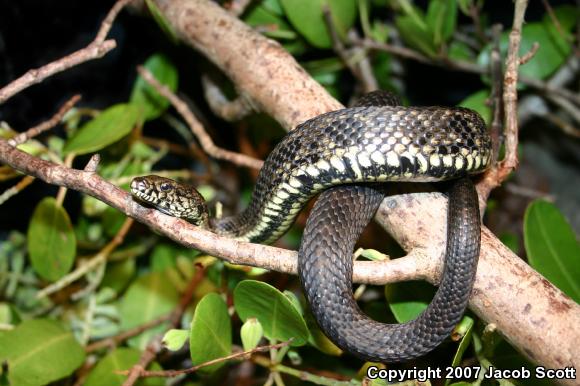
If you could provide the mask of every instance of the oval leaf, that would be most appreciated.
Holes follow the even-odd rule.
[[[331,12],[335,28],[340,35],[345,36],[347,31],[353,24],[356,19],[357,11],[356,2],[351,0],[281,0],[281,3],[288,18],[292,24],[306,39],[310,43],[316,47],[321,48],[330,48],[332,44],[331,38],[323,14],[323,5],[328,4]]]
[[[416,18],[406,15],[396,17],[395,23],[404,41],[409,45],[419,50],[423,53],[430,57],[437,57],[437,51],[433,41],[434,39],[432,33],[422,23],[418,22]]]
[[[191,325],[190,338],[190,348],[191,358],[194,365],[200,364],[211,360],[229,355],[231,352],[232,341],[231,330],[231,322],[225,301],[216,293],[209,293],[201,299],[196,308]],[[201,368],[200,372],[213,372],[222,366],[225,362]]]
[[[572,229],[564,217],[555,205],[543,200],[536,200],[528,206],[524,219],[524,242],[530,265],[578,303],[580,303],[580,246]]]
[[[7,360],[8,366],[8,378],[11,385],[26,386],[44,385],[65,377],[81,366],[85,358],[84,350],[77,342],[71,333],[67,331],[59,324],[50,320],[39,319],[25,321],[15,329],[4,334],[0,338],[0,363]]]
[[[126,380],[126,376],[118,374],[115,372],[129,369],[139,362],[141,355],[140,350],[125,348],[118,348],[99,361],[89,374],[83,386],[100,386],[104,385],[111,386],[121,386]],[[145,386],[160,386],[165,384],[163,378],[144,378],[136,385]],[[155,362],[149,367],[153,370],[158,370],[162,368]]]
[[[139,75],[133,88],[130,100],[131,103],[137,106],[142,114],[142,118],[146,121],[154,119],[160,116],[168,107],[170,103],[166,98],[162,96]],[[166,56],[159,54],[154,54],[142,65],[153,74],[157,81],[166,86],[172,91],[177,90],[178,80],[178,74],[176,68]]]
[[[70,139],[66,144],[64,148],[65,153],[87,154],[102,149],[126,136],[138,122],[139,112],[138,108],[129,104],[117,104],[105,110],[95,118],[86,124],[74,135]]]
[[[170,284],[167,275],[163,272],[153,272],[139,278],[133,282],[122,299],[119,308],[122,330],[127,330],[145,323],[170,312],[177,306],[179,297],[178,293],[174,286]],[[129,340],[129,345],[133,347],[144,349],[151,337],[163,331],[166,325],[162,325],[149,329],[136,337]]]
[[[457,15],[457,5],[456,0],[431,0],[429,4],[426,17],[426,22],[432,34],[434,43],[436,47],[439,47],[451,37],[455,31]]]
[[[294,346],[299,346],[305,344],[309,337],[309,333],[303,318],[287,297],[275,288],[265,283],[251,280],[246,280],[239,283],[234,291],[234,302],[237,313],[243,321],[253,317],[259,320],[263,327],[265,336],[270,339],[284,341],[294,338],[291,344]]]
[[[168,350],[173,351],[178,351],[184,346],[187,341],[189,337],[189,331],[187,330],[175,329],[171,329],[165,333],[163,338],[162,343]]]
[[[431,301],[435,290],[432,286],[424,282],[402,282],[390,284],[385,287],[385,295],[390,308],[396,319],[400,323],[404,323],[414,319],[422,312],[426,309],[428,305]]]
[[[266,35],[275,38],[295,39],[297,35],[285,21],[279,16],[267,10],[265,6],[259,5],[249,10],[244,19],[246,23],[253,27],[276,26],[273,28],[268,28]]]
[[[34,212],[29,225],[27,238],[28,248],[32,265],[36,273],[45,279],[51,281],[55,281],[68,273],[74,262],[76,251],[76,238],[67,212],[59,205],[53,197],[47,197],[38,204]]]
[[[480,114],[488,125],[491,123],[492,116],[492,112],[490,107],[485,103],[490,95],[490,91],[483,89],[472,94],[459,103],[459,106],[465,107],[474,110]]]

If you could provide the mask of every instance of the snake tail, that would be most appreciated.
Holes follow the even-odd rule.
[[[341,186],[322,192],[308,219],[299,253],[299,273],[304,291],[316,320],[328,337],[342,349],[366,360],[390,363],[404,361],[424,355],[433,349],[449,336],[455,325],[459,322],[466,307],[474,282],[480,247],[480,223],[477,194],[469,178],[462,178],[453,182],[449,192],[447,239],[444,271],[438,290],[426,310],[414,320],[401,324],[384,324],[373,320],[362,313],[353,297],[352,284],[353,265],[352,254],[356,241],[378,208],[384,196],[382,191],[367,185]]]

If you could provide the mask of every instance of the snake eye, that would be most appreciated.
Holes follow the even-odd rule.
[[[166,191],[171,190],[172,187],[171,184],[167,183],[162,183],[160,186],[161,191]]]

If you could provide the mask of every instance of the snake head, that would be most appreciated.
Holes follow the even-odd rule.
[[[191,186],[166,178],[154,175],[133,178],[131,185],[131,193],[134,199],[138,201],[154,208],[168,215],[185,219],[194,224],[200,226],[205,226],[208,222],[208,212],[206,204],[203,198],[197,190]]]

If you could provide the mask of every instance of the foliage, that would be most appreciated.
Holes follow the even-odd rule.
[[[162,334],[172,360],[152,364],[151,370],[178,366],[186,349],[193,365],[228,356],[241,344],[246,351],[262,345],[290,341],[288,346],[269,350],[269,357],[258,356],[253,363],[264,368],[255,372],[278,382],[273,374],[295,377],[317,384],[358,384],[369,363],[341,359],[341,351],[324,336],[313,321],[294,278],[276,281],[277,276],[224,263],[216,258],[175,245],[145,229],[133,226],[117,248],[108,248],[126,220],[122,214],[86,196],[79,211],[70,211],[70,193],[59,195],[58,201],[45,191],[30,220],[27,233],[15,229],[0,243],[0,365],[0,384],[18,386],[74,383],[74,374],[90,363],[85,385],[120,385],[125,378],[116,372],[134,367],[152,339]],[[331,93],[345,101],[357,88],[350,86],[354,79],[336,52],[323,10],[327,9],[341,43],[350,43],[349,30],[380,43],[390,43],[396,35],[411,50],[439,67],[450,61],[484,67],[489,64],[491,48],[489,16],[480,0],[436,0],[425,3],[408,0],[255,0],[242,16],[248,24],[280,42]],[[204,164],[197,159],[180,160],[183,169],[175,168],[178,144],[166,145],[167,138],[191,141],[191,136],[170,110],[168,102],[139,77],[134,81],[131,94],[99,111],[73,110],[65,118],[66,139],[54,134],[48,140],[23,146],[24,150],[61,160],[98,152],[103,156],[98,174],[126,190],[132,177],[168,167],[156,173],[175,178],[191,178],[190,166],[209,175],[215,172],[216,164]],[[523,235],[528,262],[575,301],[580,302],[580,248],[574,231],[556,205],[538,199],[529,205],[524,218]],[[546,79],[560,69],[572,52],[578,10],[565,4],[554,9],[559,26],[548,16],[528,22],[523,29],[521,54],[527,53],[535,41],[542,47],[521,74],[537,80]],[[486,368],[492,363],[505,363],[507,352],[516,363],[531,366],[496,333],[486,330],[483,322],[468,313],[441,351],[425,358],[425,363],[472,364]],[[381,289],[369,288],[360,303],[364,311],[386,322],[404,322],[415,318],[426,307],[435,290],[424,283],[402,283]],[[221,184],[220,179],[235,179],[225,172],[218,178],[199,179],[198,188],[210,197],[210,206],[223,199],[232,210],[253,187],[243,177]],[[397,76],[398,59],[387,52],[365,52],[380,85],[405,94],[404,83]],[[143,65],[170,90],[177,91],[180,75],[170,50],[150,56]],[[478,111],[490,124],[489,79],[478,76],[476,89],[460,90],[455,102]],[[215,384],[223,382],[240,357],[205,367],[180,384]],[[176,309],[188,285],[202,269],[204,274],[193,293],[193,305],[183,313],[179,328],[171,329],[167,318],[155,323]],[[96,362],[87,361],[84,349],[92,343],[151,323],[155,324],[119,343],[115,350],[90,352]],[[170,39],[177,39],[153,1],[146,1],[148,9]],[[255,148],[270,149],[278,134],[264,132],[246,143],[253,143]],[[474,9],[480,12],[485,41],[468,17]],[[281,241],[287,247],[296,249],[299,238],[294,230]],[[146,131],[161,127],[172,133],[153,141]],[[368,249],[362,257],[381,260],[385,256]],[[500,36],[501,53],[506,53],[508,30]],[[481,379],[465,379],[452,385],[483,384]],[[142,379],[140,385],[161,385],[162,379]],[[518,246],[518,235],[506,234],[515,250]],[[381,246],[396,255],[400,249],[392,243]],[[319,374],[325,372],[348,381],[335,381]],[[265,125],[262,117],[251,117],[247,122]],[[84,273],[72,281],[68,275],[73,269]],[[234,185],[242,187],[234,194],[228,191]],[[14,134],[7,129],[2,129],[2,137]],[[271,285],[259,280],[274,277]],[[197,93],[191,89],[181,89],[185,93]],[[492,200],[488,212],[494,213]],[[499,384],[513,384],[502,379]]]

